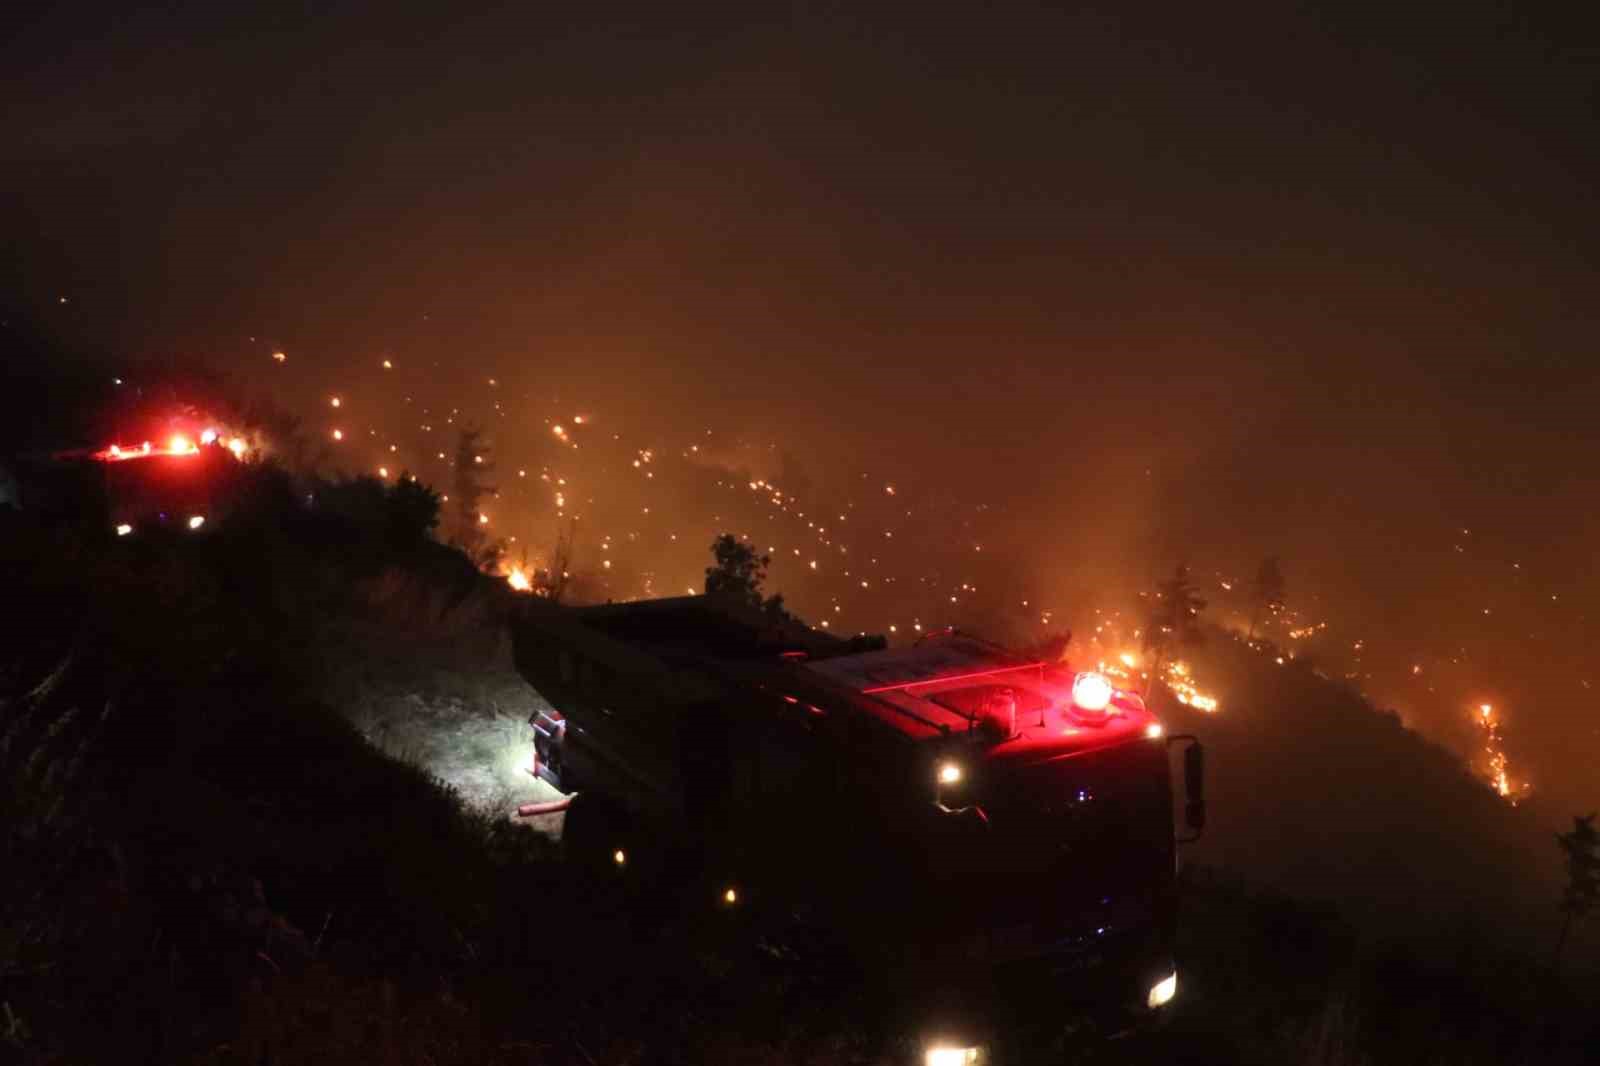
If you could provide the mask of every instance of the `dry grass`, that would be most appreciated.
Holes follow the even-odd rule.
[[[527,772],[532,762],[531,716],[549,706],[512,667],[509,639],[497,619],[477,617],[464,621],[448,610],[435,619],[401,611],[405,626],[344,623],[326,645],[323,698],[380,750],[414,764],[453,788],[476,811],[510,817],[517,805],[556,799],[557,791]],[[397,600],[385,593],[384,615],[395,615]],[[537,819],[530,827],[548,831],[554,819]]]

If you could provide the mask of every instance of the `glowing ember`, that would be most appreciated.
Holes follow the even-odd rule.
[[[242,459],[247,449],[247,445],[243,438],[235,437],[228,442],[228,448],[235,457]]]
[[[532,585],[529,575],[522,568],[513,568],[506,576],[507,583],[516,591],[527,592],[532,590]]]

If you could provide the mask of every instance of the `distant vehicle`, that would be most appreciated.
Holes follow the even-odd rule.
[[[232,505],[240,464],[250,449],[242,437],[224,438],[211,428],[191,433],[174,433],[159,441],[19,456],[17,484],[9,491],[17,506],[47,522],[99,527],[118,537],[165,527],[180,531],[197,532],[224,515]]]
[[[1202,750],[1193,737],[1168,737],[1137,695],[1116,690],[1101,674],[1068,671],[953,631],[930,636],[911,647],[875,650],[698,596],[583,608],[530,603],[513,628],[517,667],[556,710],[534,716],[536,771],[571,797],[565,841],[573,856],[606,876],[646,879],[653,894],[677,892],[706,906],[765,908],[774,915],[807,915],[881,962],[925,1048],[927,1066],[1004,1060],[1076,1012],[1114,1030],[1157,1014],[1175,996],[1176,862],[1169,743],[1185,744],[1186,815],[1191,840],[1204,824]]]

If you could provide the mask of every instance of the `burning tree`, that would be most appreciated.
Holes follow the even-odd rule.
[[[1246,640],[1251,640],[1263,614],[1275,614],[1285,606],[1286,580],[1277,557],[1273,556],[1263,560],[1252,585],[1252,616]]]
[[[1208,603],[1199,597],[1187,565],[1179,563],[1172,577],[1157,586],[1156,598],[1149,614],[1143,638],[1144,651],[1153,657],[1145,695],[1161,673],[1164,660],[1175,645],[1198,645],[1204,639],[1199,624],[1200,614]]]
[[[572,577],[571,568],[576,529],[576,519],[570,521],[565,530],[559,531],[551,555],[549,566],[536,572],[534,579],[535,592],[556,602],[560,602]]]
[[[491,567],[498,561],[503,547],[488,532],[489,519],[483,508],[485,498],[494,496],[497,488],[485,482],[495,469],[489,446],[483,439],[483,432],[475,427],[462,427],[458,436],[450,500],[449,542],[461,549],[479,567]]]

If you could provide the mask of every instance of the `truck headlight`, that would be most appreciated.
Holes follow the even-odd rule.
[[[1150,988],[1147,999],[1147,1006],[1151,1009],[1158,1008],[1168,1003],[1175,997],[1177,985],[1177,975],[1174,971],[1172,974],[1157,983]]]
[[[975,1047],[960,1048],[940,1046],[928,1049],[925,1053],[925,1066],[969,1066],[980,1062],[979,1049]]]

